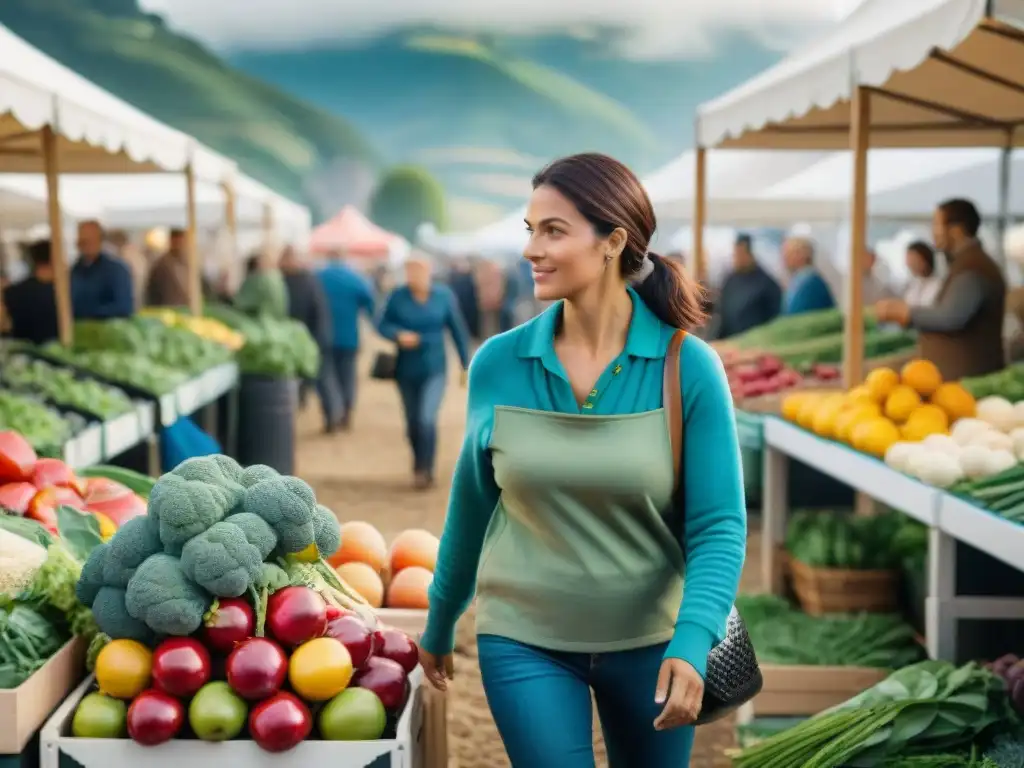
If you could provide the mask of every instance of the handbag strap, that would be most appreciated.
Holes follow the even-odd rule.
[[[681,348],[687,332],[678,329],[673,335],[669,343],[665,358],[663,377],[663,402],[670,439],[674,478],[672,529],[678,540],[682,541],[685,518],[684,491],[684,421],[680,370]]]

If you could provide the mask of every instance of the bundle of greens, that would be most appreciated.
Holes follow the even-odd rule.
[[[277,378],[315,378],[320,368],[320,354],[317,344],[303,323],[286,318],[281,319],[266,315],[250,317],[233,308],[209,303],[204,310],[207,316],[216,319],[242,334],[245,339],[244,347],[235,355],[240,371],[244,374]]]
[[[156,396],[168,394],[188,380],[188,375],[184,372],[158,363],[138,353],[107,350],[84,350],[70,349],[54,342],[46,345],[40,349],[40,353],[47,358],[85,371],[94,376]]]
[[[73,409],[96,417],[101,420],[109,420],[133,410],[135,406],[131,399],[121,390],[92,379],[78,377],[68,369],[26,356],[11,356],[4,364],[0,372],[4,381],[13,388],[37,393],[58,406]]]
[[[796,512],[791,518],[787,529],[786,548],[793,558],[810,567],[858,570],[895,568],[901,564],[904,553],[895,547],[896,535],[904,524],[905,516],[891,510],[874,516],[857,516],[849,513],[826,510]]]
[[[896,671],[880,683],[839,706],[741,752],[734,761],[735,768],[836,768],[876,768],[898,758],[939,755],[972,745],[982,733],[995,723],[1010,721],[1011,716],[1003,682],[973,662],[959,668],[946,662],[924,661]]]
[[[232,359],[230,351],[221,344],[203,338],[185,327],[167,325],[156,318],[140,316],[102,321],[80,321],[75,325],[74,348],[78,351],[115,351],[143,357],[171,369],[183,371],[191,377]]]
[[[814,617],[797,610],[782,598],[768,595],[739,595],[735,605],[743,618],[759,660],[765,663],[790,665],[839,666],[855,666],[896,669],[923,659],[924,651],[916,641],[914,630],[898,616],[866,613],[851,615],[837,614]]]

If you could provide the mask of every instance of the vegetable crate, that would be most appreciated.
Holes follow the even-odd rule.
[[[333,768],[425,768],[423,753],[424,730],[421,679],[422,671],[418,669],[410,676],[411,696],[398,722],[395,740],[339,741],[309,740],[286,752],[272,753],[263,750],[250,740],[236,740],[214,743],[188,739],[174,740],[155,747],[142,746],[129,739],[107,739],[75,738],[70,735],[71,722],[77,705],[95,683],[91,676],[64,701],[45,725],[40,735],[40,768],[137,768],[145,763],[150,768],[224,768],[231,765],[249,768],[307,768],[314,765],[329,766]]]
[[[81,679],[84,672],[85,645],[81,640],[70,640],[43,666],[17,688],[0,692],[0,755],[14,755],[21,752],[53,711]]]
[[[752,717],[813,715],[844,702],[884,679],[888,675],[888,670],[858,667],[761,664],[764,683],[761,693],[740,712],[740,722],[749,722]]]
[[[789,567],[794,591],[803,610],[810,615],[818,616],[829,613],[849,613],[862,612],[891,613],[897,610],[899,595],[899,573],[893,570],[857,570],[813,568],[794,558],[790,558]]]

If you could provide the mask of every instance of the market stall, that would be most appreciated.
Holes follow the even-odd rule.
[[[388,259],[402,248],[402,238],[381,228],[369,220],[353,206],[346,206],[339,213],[313,230],[309,239],[309,249],[311,253],[323,255],[338,253],[349,257],[367,259]]]

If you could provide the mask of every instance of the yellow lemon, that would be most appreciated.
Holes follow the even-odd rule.
[[[796,422],[801,408],[806,398],[806,393],[793,393],[788,395],[782,400],[781,413],[784,419],[792,422]]]
[[[882,459],[890,446],[901,439],[900,431],[894,423],[888,419],[879,417],[858,424],[852,431],[852,439],[854,448]]]
[[[917,391],[907,385],[899,385],[890,393],[885,402],[884,413],[891,420],[898,423],[902,423],[906,421],[914,410],[921,405],[921,398]]]
[[[881,410],[875,402],[858,404],[850,407],[841,412],[836,418],[833,428],[833,437],[842,442],[849,442],[851,438],[851,432],[855,426],[868,420],[881,416]]]
[[[808,393],[800,407],[797,417],[797,422],[802,428],[809,429],[812,427],[814,417],[824,397],[819,393],[812,394]]]
[[[844,409],[845,405],[845,401],[842,395],[838,395],[838,399],[828,398],[820,404],[813,418],[811,429],[818,435],[827,438],[834,437],[835,422]]]
[[[892,369],[883,367],[871,371],[866,378],[863,386],[869,391],[875,401],[881,403],[885,402],[890,393],[900,384],[900,377],[898,373]]]

